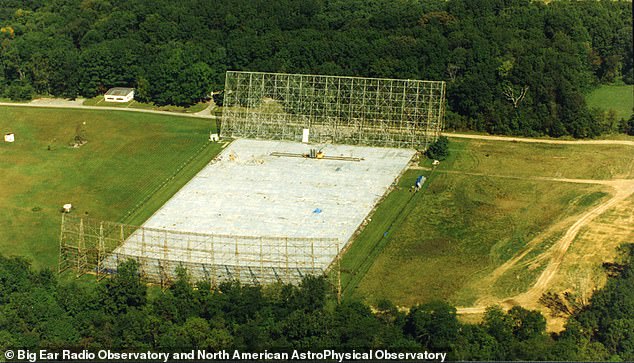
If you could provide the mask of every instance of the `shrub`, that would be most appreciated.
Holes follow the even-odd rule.
[[[34,92],[32,86],[29,84],[14,83],[8,87],[6,93],[9,98],[14,101],[24,101],[31,100]]]
[[[441,160],[445,160],[449,154],[449,139],[445,136],[440,136],[437,141],[429,146],[425,154],[428,158],[432,159]]]
[[[214,102],[217,106],[221,107],[223,106],[224,96],[224,91],[219,93],[214,93],[212,96]]]

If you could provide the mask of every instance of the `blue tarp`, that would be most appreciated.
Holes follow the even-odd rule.
[[[417,179],[415,185],[416,188],[419,189],[421,188],[423,183],[425,182],[426,178],[424,176],[420,175]]]

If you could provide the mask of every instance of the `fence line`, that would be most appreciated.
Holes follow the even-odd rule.
[[[142,278],[148,282],[168,285],[176,276],[178,268],[186,268],[193,281],[207,280],[213,285],[226,280],[236,280],[249,285],[277,282],[296,283],[306,275],[320,275],[339,265],[333,262],[339,259],[339,241],[335,238],[304,238],[280,236],[244,236],[174,231],[64,215],[61,226],[58,271],[74,270],[77,275],[91,273],[100,278],[117,272],[118,264],[131,258],[138,262]]]

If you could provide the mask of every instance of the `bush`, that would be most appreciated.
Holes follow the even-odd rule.
[[[7,88],[6,95],[13,101],[27,101],[32,99],[34,91],[30,84],[26,84],[14,83]]]
[[[223,106],[224,96],[224,91],[219,93],[214,93],[212,96],[214,102],[218,107],[222,107]]]
[[[449,154],[449,139],[445,136],[440,136],[437,141],[429,146],[425,154],[428,158],[438,160],[445,160]]]
[[[630,135],[634,136],[634,114],[632,114],[629,119],[625,124],[625,134],[626,132],[629,136]]]

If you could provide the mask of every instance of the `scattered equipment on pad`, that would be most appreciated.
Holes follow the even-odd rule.
[[[363,158],[354,157],[338,156],[326,156],[324,152],[320,150],[318,151],[315,149],[310,149],[308,153],[300,154],[281,152],[273,152],[269,155],[280,157],[293,157],[315,159],[333,160],[346,161],[353,161],[358,162],[364,160]]]

